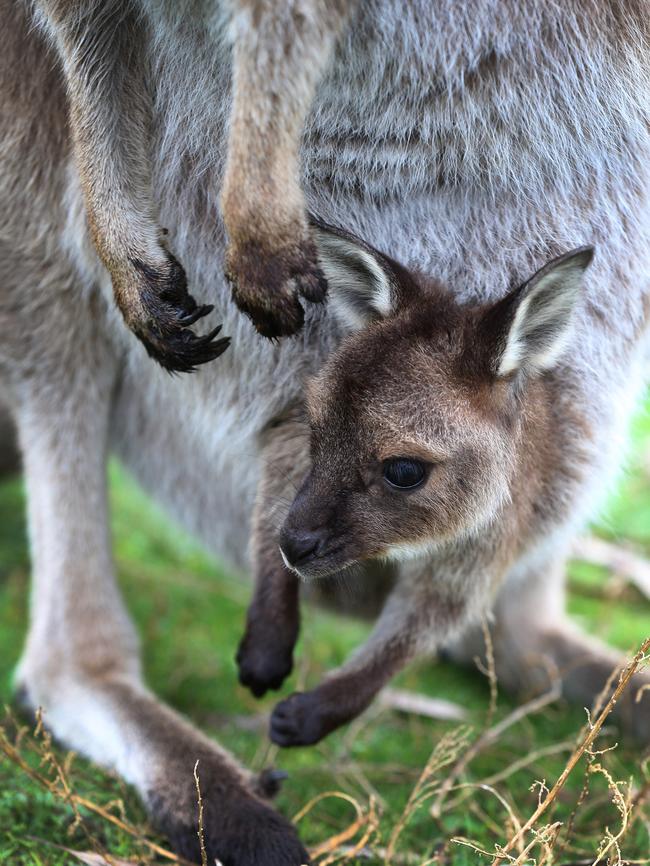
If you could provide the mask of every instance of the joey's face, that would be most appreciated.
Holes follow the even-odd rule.
[[[520,414],[526,398],[527,383],[554,365],[568,345],[573,311],[579,299],[582,277],[592,258],[592,248],[581,248],[553,261],[495,305],[462,309],[442,286],[417,277],[348,233],[315,224],[322,266],[328,279],[330,308],[348,334],[306,391],[306,407],[311,430],[311,467],[294,500],[280,534],[280,546],[287,564],[306,578],[325,576],[357,562],[378,558],[404,558],[483,530],[497,517],[508,500],[513,476]]]
[[[286,557],[302,575],[315,577],[335,571],[351,563],[376,558],[402,558],[479,529],[497,512],[507,494],[510,470],[509,441],[514,421],[513,406],[505,390],[492,405],[487,384],[465,380],[462,374],[466,346],[463,321],[435,303],[428,310],[421,307],[349,337],[308,389],[307,409],[311,430],[312,467],[295,499],[280,539]],[[443,330],[433,323],[443,315],[446,319]]]

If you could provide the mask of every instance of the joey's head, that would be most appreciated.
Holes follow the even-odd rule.
[[[579,297],[583,275],[593,256],[592,248],[580,248],[554,260],[496,304],[462,308],[447,289],[431,280],[410,272],[350,234],[324,226],[316,226],[321,263],[328,279],[330,311],[349,333],[307,390],[306,405],[311,432],[311,467],[292,504],[279,539],[286,562],[306,578],[324,576],[356,562],[377,558],[402,558],[431,547],[479,532],[494,520],[509,497],[521,415],[534,382],[557,363],[570,335],[572,314]]]

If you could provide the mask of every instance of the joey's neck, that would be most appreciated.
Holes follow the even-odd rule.
[[[579,485],[588,469],[588,444],[591,438],[588,419],[575,392],[571,388],[564,375],[550,373],[535,382],[529,383],[523,396],[516,440],[515,468],[512,483],[513,522],[518,536],[524,545],[567,519],[574,489]]]

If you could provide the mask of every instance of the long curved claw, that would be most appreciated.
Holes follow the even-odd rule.
[[[190,328],[200,319],[212,312],[215,307],[211,304],[199,305],[188,291],[185,274],[180,263],[169,253],[165,269],[156,269],[137,259],[130,260],[141,281],[137,287],[140,302],[136,314],[131,316],[128,322],[135,334],[140,339],[149,355],[170,372],[193,372],[199,366],[218,358],[230,345],[230,337],[214,338],[221,332],[221,324],[205,335],[195,334]]]

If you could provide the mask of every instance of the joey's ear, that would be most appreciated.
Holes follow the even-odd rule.
[[[522,371],[531,374],[551,368],[562,354],[571,332],[573,312],[579,297],[584,274],[592,260],[594,252],[593,247],[581,247],[549,262],[528,281],[490,309],[484,318],[483,325],[489,338],[492,370],[499,377]]]
[[[328,283],[328,303],[330,309],[344,329],[352,331],[361,329],[372,321],[392,315],[396,310],[404,291],[413,281],[404,268],[349,232],[326,224],[312,217],[311,226],[318,251],[319,261]]]

